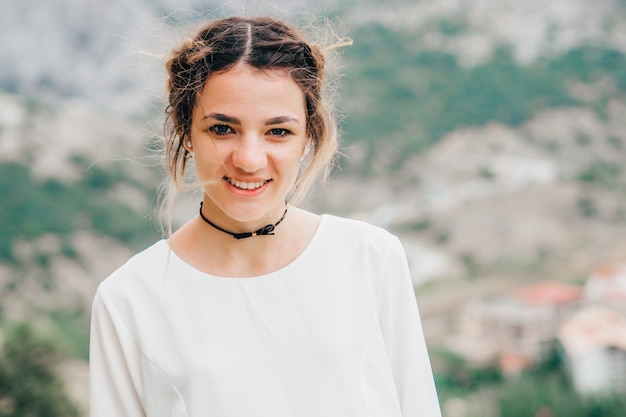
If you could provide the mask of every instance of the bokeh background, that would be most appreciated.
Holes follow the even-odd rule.
[[[626,29],[626,3],[622,0],[393,0],[305,0],[267,3],[157,0],[0,0],[0,324],[3,346],[0,355],[0,416],[87,416],[89,306],[98,283],[135,252],[161,237],[154,210],[164,173],[156,150],[160,142],[165,76],[162,56],[202,19],[236,13],[268,13],[295,21],[328,18],[338,34],[355,40],[336,64],[343,156],[328,185],[318,188],[306,204],[312,210],[366,220],[395,232],[406,246],[445,417],[626,417]],[[175,221],[192,213],[183,198]]]

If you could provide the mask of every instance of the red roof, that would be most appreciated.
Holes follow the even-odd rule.
[[[582,288],[578,286],[555,281],[545,281],[520,289],[515,293],[515,297],[520,300],[526,302],[544,304],[558,304],[576,301],[582,299],[583,293]]]
[[[593,274],[598,278],[613,278],[619,270],[617,267],[610,265],[606,265],[596,269]]]

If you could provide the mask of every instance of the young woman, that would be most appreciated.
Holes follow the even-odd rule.
[[[336,150],[336,127],[322,93],[325,60],[323,49],[306,41],[301,33],[288,24],[268,18],[229,18],[208,23],[195,37],[175,50],[168,60],[167,165],[171,179],[179,186],[188,178],[188,163],[195,167],[194,177],[204,193],[198,214],[169,237],[133,257],[100,285],[93,304],[90,359],[91,417],[374,417],[440,417],[439,406],[405,255],[398,239],[382,229],[360,222],[327,215],[315,215],[289,203],[306,191],[313,178],[330,164]]]

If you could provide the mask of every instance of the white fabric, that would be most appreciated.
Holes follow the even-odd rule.
[[[360,222],[324,215],[313,240],[301,255],[289,265],[271,274],[250,278],[226,278],[209,275],[192,268],[177,257],[163,240],[137,255],[101,283],[93,302],[90,363],[91,417],[440,417],[439,405],[404,251],[398,239],[384,230]]]

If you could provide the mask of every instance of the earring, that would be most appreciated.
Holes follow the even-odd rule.
[[[186,143],[186,145],[189,149],[190,148],[192,147],[192,143],[189,139]]]
[[[300,162],[302,162],[308,154],[310,150],[310,142],[307,142],[303,151],[303,153],[300,159]]]

